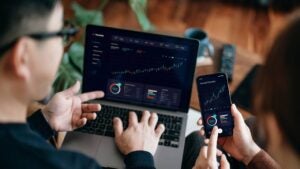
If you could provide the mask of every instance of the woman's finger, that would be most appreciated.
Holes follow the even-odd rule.
[[[199,126],[203,125],[203,121],[202,118],[199,118],[198,122],[197,120],[197,125],[199,125]]]
[[[205,168],[205,167],[207,160],[207,146],[203,146],[200,151],[195,163],[193,168],[197,169],[204,168]]]
[[[202,127],[199,132],[201,136],[205,136],[205,132],[204,127]]]
[[[209,143],[209,139],[205,138],[207,139],[204,139],[204,142],[207,146]]]
[[[209,141],[208,146],[207,156],[208,164],[211,167],[215,167],[217,164],[216,156],[217,154],[217,146],[218,132],[218,128],[219,127],[215,126],[212,131]]]
[[[220,169],[230,169],[230,165],[225,155],[224,154],[221,156],[220,165]]]

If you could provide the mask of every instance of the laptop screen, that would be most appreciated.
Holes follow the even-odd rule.
[[[87,92],[97,90],[101,90],[105,92],[105,96],[102,100],[106,100],[125,103],[148,107],[161,108],[169,110],[187,112],[189,105],[194,72],[195,68],[198,46],[198,42],[195,40],[139,32],[99,26],[88,25],[86,29],[86,35],[84,61],[83,92]]]

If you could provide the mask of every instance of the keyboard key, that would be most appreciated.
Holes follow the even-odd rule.
[[[172,143],[168,140],[167,139],[164,143],[165,146],[170,146],[171,144]]]
[[[178,148],[180,146],[177,144],[171,144],[171,148],[172,147]]]

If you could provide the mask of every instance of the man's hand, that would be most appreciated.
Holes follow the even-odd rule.
[[[46,106],[42,108],[42,112],[49,124],[54,130],[59,131],[70,131],[83,126],[86,124],[87,120],[92,120],[96,119],[97,114],[94,112],[100,111],[101,107],[100,104],[83,104],[83,102],[97,98],[101,98],[105,95],[102,91],[98,91],[92,92],[76,95],[80,89],[80,82],[75,82],[77,83],[70,88],[56,94],[53,97]]]
[[[231,107],[232,117],[233,115],[234,123],[233,136],[220,138],[219,137],[218,144],[221,145],[224,150],[236,159],[240,161],[244,161],[242,162],[247,165],[253,158],[261,149],[259,147],[253,140],[250,130],[247,125],[246,125],[242,116],[234,104]],[[202,125],[202,120],[198,120],[198,124]],[[204,135],[204,130],[202,129],[200,134]]]
[[[158,121],[158,117],[156,113],[151,113],[147,111],[144,111],[140,123],[135,112],[129,112],[128,128],[124,131],[122,122],[120,118],[114,118],[113,122],[114,124],[115,142],[121,152],[125,155],[135,151],[146,151],[154,155],[156,151],[158,144],[160,138],[165,129],[164,125],[160,124],[156,127]]]
[[[220,169],[229,169],[230,167],[229,163],[226,158],[226,157],[222,152],[217,149],[218,132],[218,128],[215,126],[212,131],[209,141],[208,146],[204,146],[202,147],[193,169],[218,169],[217,155],[222,157],[221,158],[220,165]]]

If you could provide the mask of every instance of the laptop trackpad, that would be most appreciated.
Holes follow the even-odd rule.
[[[97,152],[97,147],[99,147],[101,140],[99,136],[85,133],[77,132],[68,132],[66,137],[61,148],[64,149],[81,152],[82,153],[92,158],[94,158]]]
[[[120,153],[115,144],[114,139],[115,138],[107,137],[102,137],[100,145],[98,149],[98,151],[95,158],[96,158],[103,167],[107,167],[120,169],[124,169],[125,167],[124,161],[123,160],[124,156]]]

